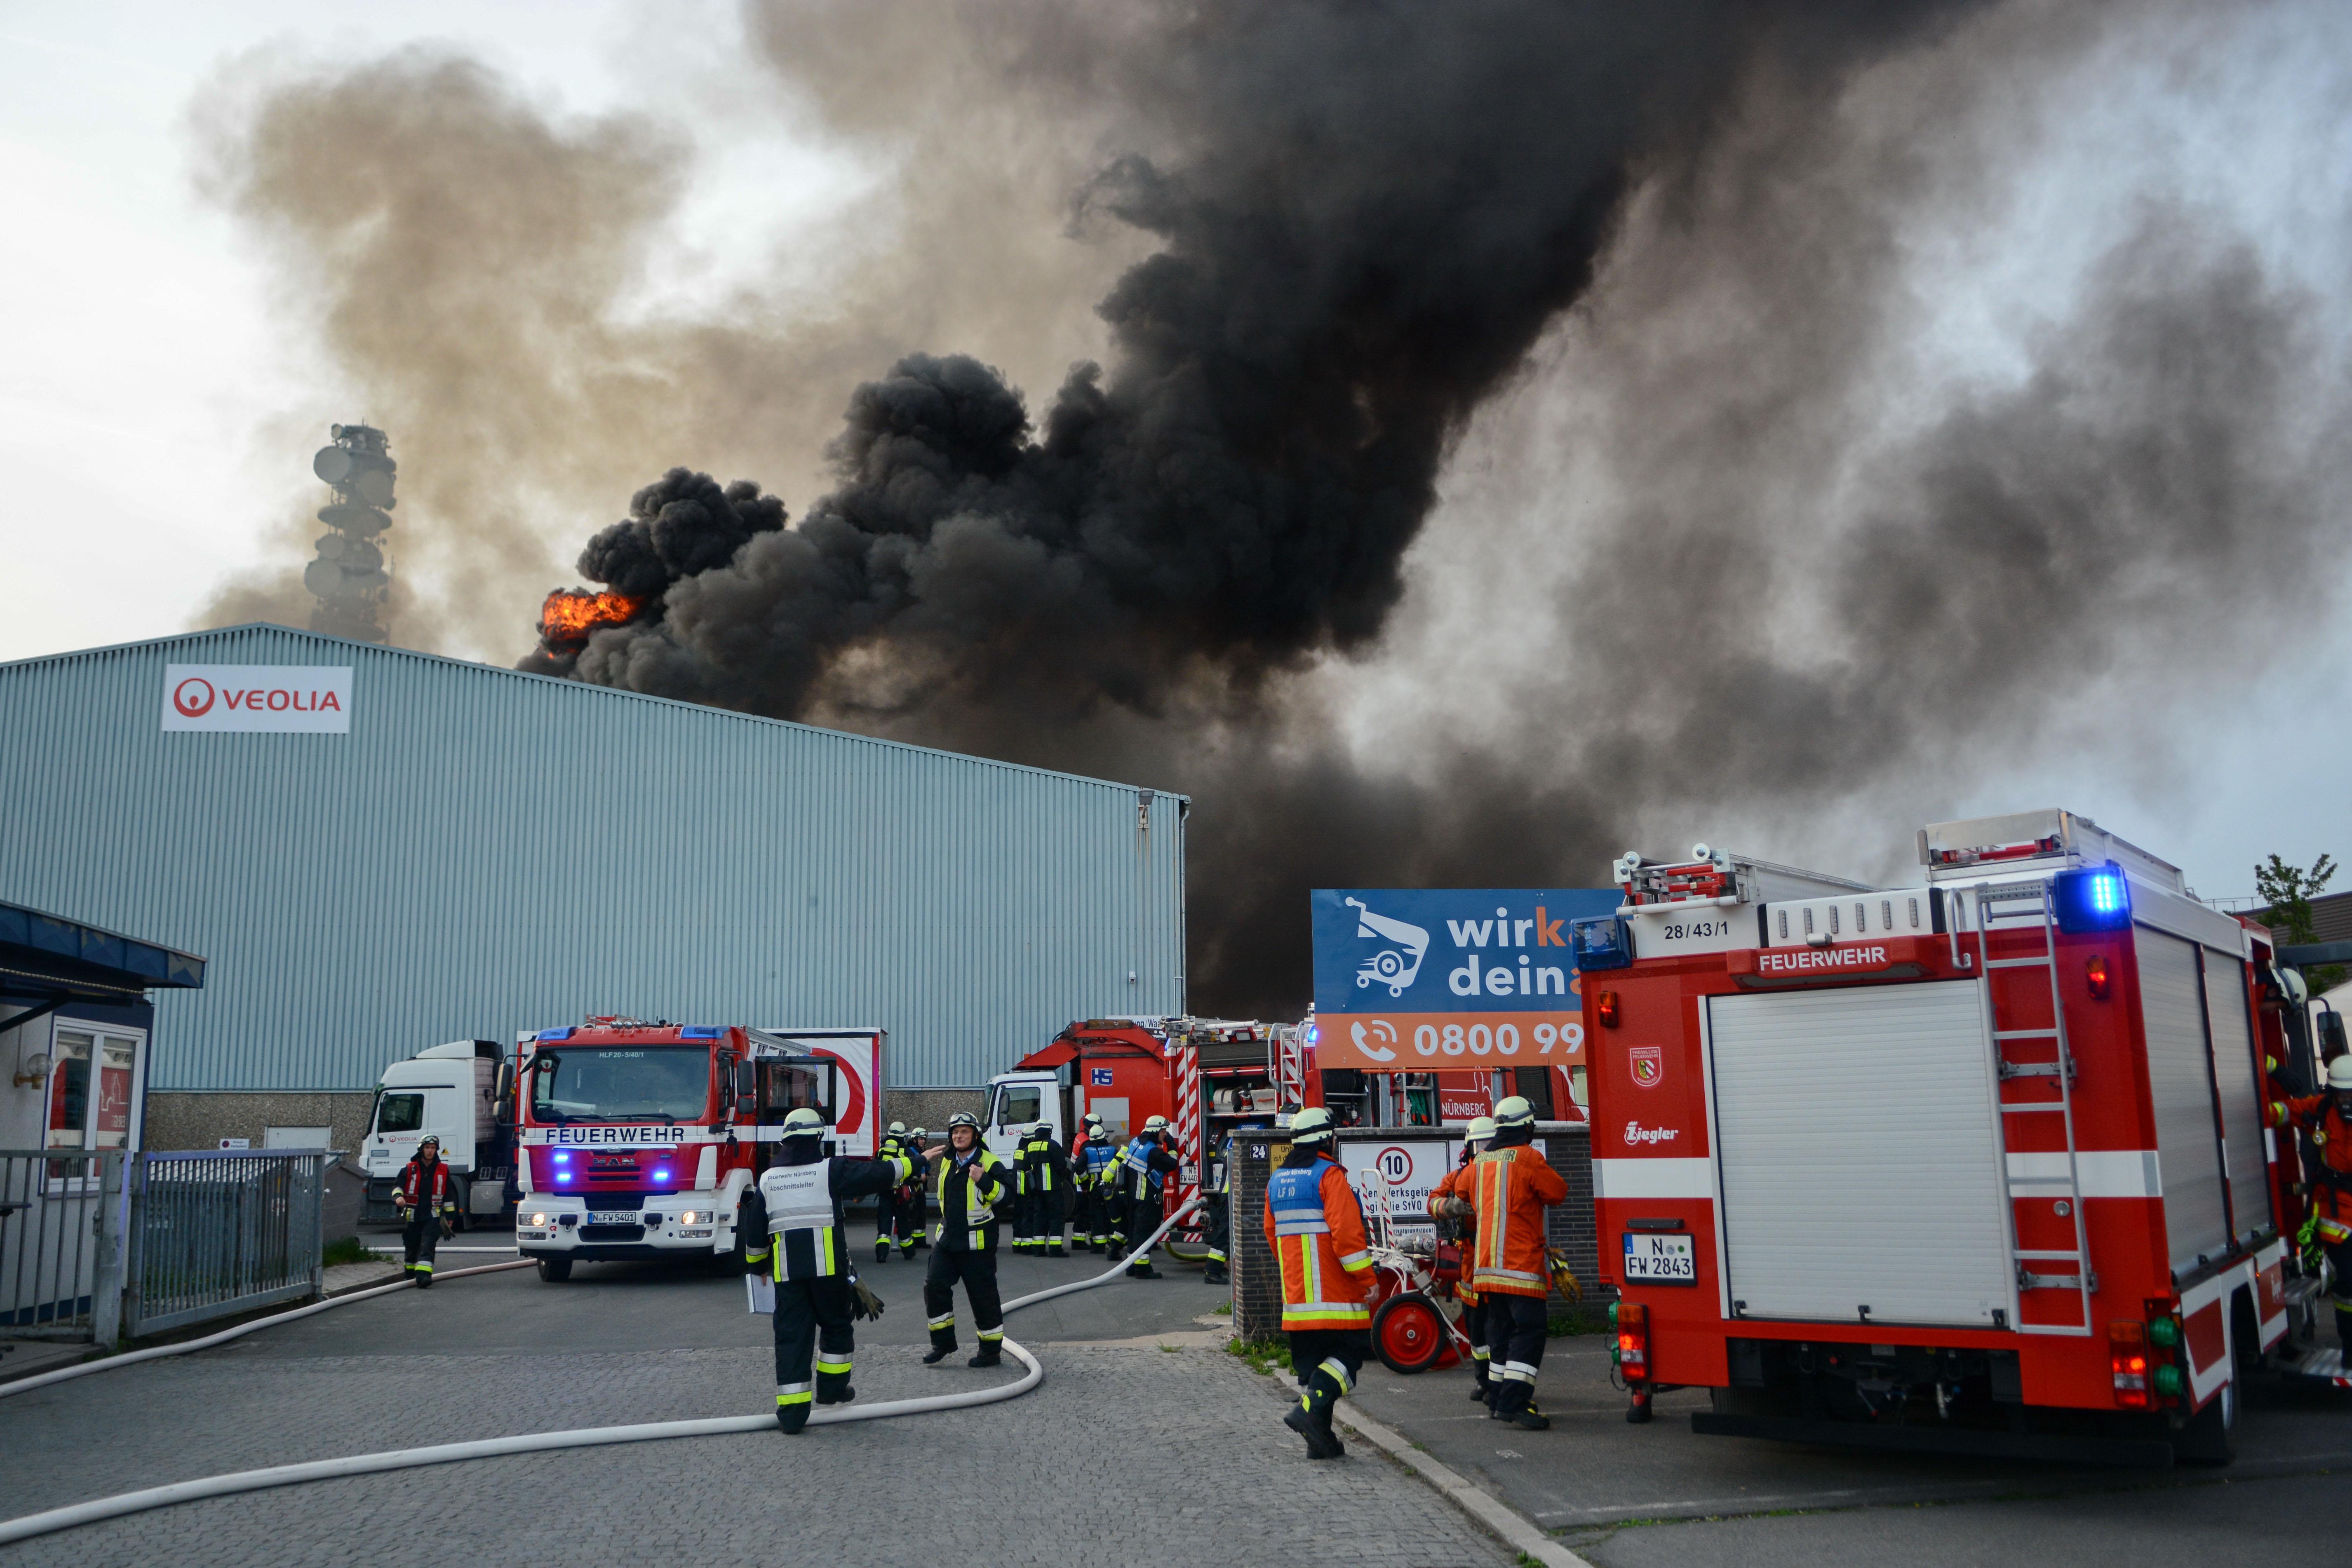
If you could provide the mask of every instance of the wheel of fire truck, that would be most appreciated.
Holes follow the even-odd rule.
[[[2176,1460],[2181,1463],[2203,1466],[2226,1466],[2235,1458],[2237,1445],[2238,1409],[2242,1380],[2234,1375],[2209,1403],[2171,1436]]]
[[[1402,1375],[1418,1374],[1434,1365],[1444,1352],[1450,1333],[1437,1303],[1416,1291],[1391,1295],[1376,1309],[1371,1319],[1370,1334],[1377,1355],[1391,1370]]]
[[[561,1258],[542,1256],[537,1260],[538,1273],[541,1280],[546,1282],[563,1282],[571,1277],[573,1260],[568,1257]]]

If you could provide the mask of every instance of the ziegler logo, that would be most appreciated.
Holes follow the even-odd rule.
[[[1663,1048],[1655,1046],[1641,1047],[1629,1047],[1629,1066],[1631,1076],[1636,1086],[1647,1089],[1655,1088],[1663,1081]]]
[[[1636,1121],[1628,1121],[1624,1130],[1624,1141],[1631,1145],[1636,1145],[1673,1141],[1679,1136],[1679,1129],[1668,1128],[1644,1128]]]

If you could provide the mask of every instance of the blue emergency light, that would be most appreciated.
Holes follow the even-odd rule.
[[[2070,935],[2128,928],[2131,924],[2131,906],[2127,883],[2123,870],[2113,862],[2103,865],[2063,872],[2054,876],[2053,889],[2056,922],[2061,931]]]
[[[1573,921],[1570,932],[1574,966],[1580,971],[1610,970],[1628,967],[1633,960],[1632,942],[1622,918],[1614,915]]]
[[[723,1035],[725,1031],[723,1028],[716,1026],[682,1026],[679,1030],[680,1039],[715,1039]]]
[[[573,1031],[571,1027],[539,1031],[534,1038],[541,1041],[561,1040],[569,1039]]]
[[[667,1166],[656,1167],[654,1173],[654,1180],[657,1183],[667,1183],[670,1178],[670,1172]]]

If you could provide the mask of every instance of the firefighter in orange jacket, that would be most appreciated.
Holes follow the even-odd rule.
[[[399,1175],[394,1200],[398,1216],[404,1224],[404,1271],[424,1289],[432,1286],[437,1239],[453,1229],[457,1209],[448,1166],[441,1160],[438,1139],[429,1134],[420,1141],[416,1154]]]
[[[2317,1169],[2306,1159],[2305,1167],[2318,1238],[2334,1273],[2333,1300],[2337,1336],[2347,1356],[2352,1356],[2352,1055],[2338,1056],[2326,1069],[2327,1092],[2273,1103],[2279,1123],[2303,1131],[2317,1147]]]
[[[1265,1229],[1280,1268],[1284,1295],[1283,1324],[1304,1394],[1284,1422],[1306,1440],[1310,1456],[1318,1459],[1343,1456],[1344,1445],[1332,1430],[1332,1408],[1349,1391],[1370,1352],[1370,1322],[1376,1281],[1360,1207],[1343,1169],[1330,1157],[1336,1130],[1328,1111],[1315,1107],[1297,1113],[1290,1128],[1292,1149],[1268,1184]]]
[[[1529,1101],[1512,1095],[1496,1107],[1496,1137],[1473,1165],[1475,1222],[1472,1284],[1486,1303],[1486,1335],[1490,1354],[1503,1362],[1492,1374],[1490,1416],[1532,1430],[1547,1429],[1550,1422],[1534,1405],[1534,1386],[1545,1347],[1550,1281],[1545,1209],[1567,1197],[1566,1181],[1531,1145],[1535,1118]]]
[[[1433,1186],[1428,1206],[1433,1218],[1455,1223],[1457,1236],[1469,1234],[1475,1222],[1475,1160],[1493,1137],[1496,1125],[1490,1116],[1473,1118],[1465,1131],[1465,1146],[1460,1165]],[[1462,1327],[1471,1341],[1474,1381],[1473,1402],[1491,1403],[1490,1351],[1486,1331],[1484,1301],[1466,1270],[1454,1292],[1463,1306]]]

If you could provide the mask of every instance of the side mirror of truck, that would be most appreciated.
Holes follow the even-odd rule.
[[[493,1101],[493,1118],[501,1123],[511,1123],[516,1120],[514,1102],[514,1070],[511,1064],[501,1062],[497,1071]]]
[[[757,1085],[757,1063],[749,1061],[737,1062],[734,1071],[734,1093],[739,1105],[749,1107],[756,1105]]]

